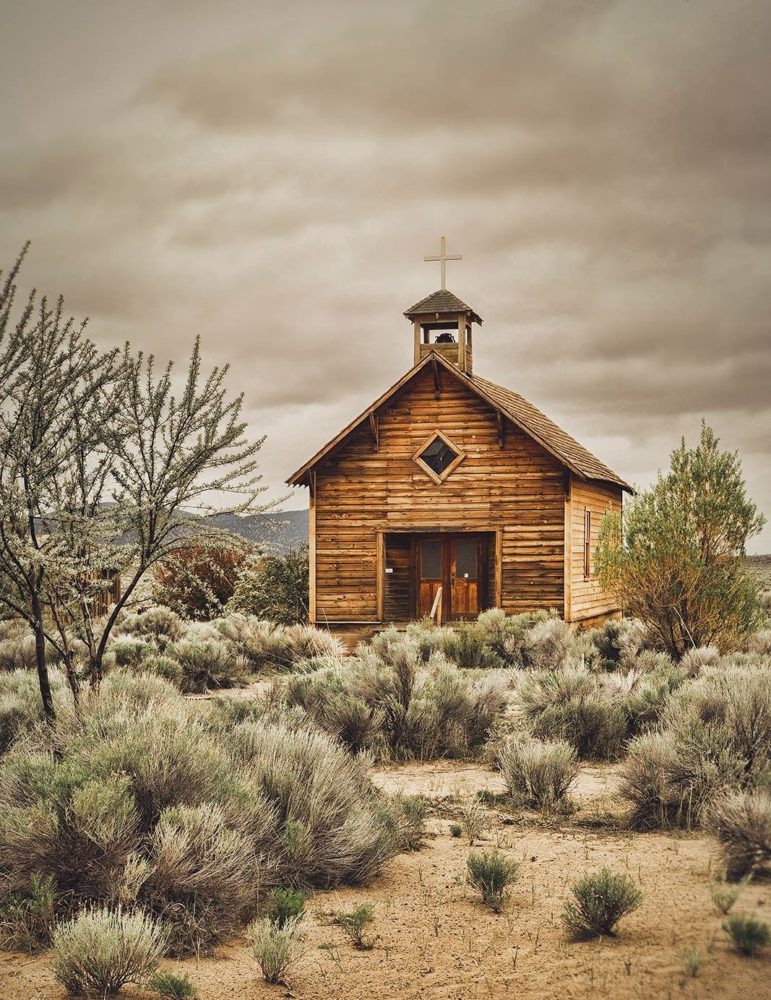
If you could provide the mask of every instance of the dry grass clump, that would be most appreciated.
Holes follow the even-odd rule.
[[[496,761],[506,783],[509,792],[515,801],[532,808],[549,811],[566,805],[568,791],[578,772],[578,764],[575,750],[565,741],[542,741],[518,737],[510,737],[501,744],[496,755]]]
[[[572,887],[573,898],[565,904],[563,920],[571,936],[580,939],[604,935],[614,935],[616,927],[621,918],[638,907],[642,899],[642,894],[629,876],[612,872],[604,868],[577,881]]]
[[[34,669],[36,661],[35,642],[34,636],[28,631],[0,639],[0,671],[29,670]]]
[[[341,740],[354,751],[366,749],[383,758],[403,759],[408,758],[433,759],[439,756],[458,756],[481,744],[506,704],[502,682],[488,678],[473,681],[435,653],[428,665],[424,663],[417,640],[391,630],[378,635],[370,647],[359,647],[357,655],[336,666],[292,676],[286,683],[285,694],[288,704],[302,707],[315,724]]]
[[[690,678],[698,675],[702,668],[707,667],[715,666],[720,659],[721,655],[719,649],[713,645],[690,649],[682,656],[679,662],[680,666]]]
[[[114,994],[129,982],[140,983],[155,970],[164,952],[165,937],[160,925],[148,916],[138,911],[131,912],[100,908],[84,911],[72,920],[60,924],[54,936],[54,973],[58,981],[74,996],[106,996]]]
[[[771,796],[765,791],[759,790],[755,792],[739,792],[729,793],[717,799],[707,812],[707,827],[721,842],[726,876],[729,880],[741,879],[762,869],[771,861]]]
[[[36,673],[26,670],[15,670],[8,672],[0,672],[0,754],[4,753],[19,735],[29,732],[43,721],[43,710]],[[49,674],[55,704],[58,712],[65,713],[71,709],[71,696],[64,677],[58,670],[52,669]]]
[[[254,923],[249,930],[253,954],[260,967],[264,980],[271,984],[284,983],[284,978],[288,969],[300,956],[301,936],[300,938],[301,918],[293,917],[280,925],[267,918]]]
[[[701,822],[705,809],[724,791],[734,789],[752,790],[767,775],[771,750],[771,673],[753,666],[725,666],[704,668],[700,676],[677,692],[666,706],[658,733],[643,735],[632,741],[622,771],[622,793],[632,804],[631,820],[635,827],[645,829],[671,825],[694,826]]]
[[[312,626],[299,624],[283,626],[238,613],[232,613],[211,623],[220,635],[229,642],[233,649],[247,660],[252,671],[258,672],[270,669],[282,671],[291,670],[305,660],[329,657],[339,659],[345,651],[343,644],[329,632]]]

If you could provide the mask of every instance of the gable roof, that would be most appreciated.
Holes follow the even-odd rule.
[[[558,460],[582,479],[614,483],[629,492],[634,492],[632,487],[522,396],[485,379],[463,373],[433,350],[395,383],[373,403],[286,480],[288,485],[302,485],[306,475],[366,420],[370,418],[402,388],[429,365],[438,365],[453,375],[493,408],[533,439]]]
[[[470,314],[471,319],[481,325],[483,321],[479,315],[468,305],[447,289],[440,289],[422,299],[403,313],[407,318],[413,319],[421,315],[441,313],[466,313]]]

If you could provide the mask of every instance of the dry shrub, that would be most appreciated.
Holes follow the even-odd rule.
[[[314,723],[355,750],[367,749],[382,757],[431,759],[441,756],[459,756],[482,743],[505,705],[502,683],[494,679],[471,680],[440,657],[434,656],[428,665],[424,664],[417,641],[392,629],[376,637],[371,647],[359,647],[357,655],[336,666],[314,672],[295,675],[287,681],[285,692],[288,704],[302,707]]]
[[[140,983],[157,968],[165,947],[165,935],[157,923],[141,912],[125,912],[121,910],[93,909],[84,912],[59,926],[54,937],[54,973],[58,981],[74,996],[90,995],[107,996],[115,993],[129,982]]]
[[[6,673],[0,672],[0,754],[4,753],[19,735],[29,732],[37,725],[43,721],[43,711],[38,682],[36,673],[25,670],[16,670]],[[64,678],[58,670],[51,670],[49,673],[55,705],[60,715],[71,709],[71,697]]]
[[[545,671],[558,669],[564,662],[570,651],[575,635],[575,628],[556,616],[537,623],[526,633],[521,650],[523,666],[528,669]]]
[[[108,646],[115,666],[135,668],[140,667],[142,663],[156,652],[155,647],[149,642],[141,638],[131,637],[118,637]]]
[[[502,743],[497,752],[497,764],[501,771],[509,792],[516,801],[536,809],[550,810],[565,804],[568,791],[578,772],[578,764],[575,750],[565,741],[542,741],[512,737]]]
[[[35,638],[30,632],[26,634],[13,636],[0,640],[0,671],[27,670],[33,669],[36,664]]]
[[[154,606],[139,612],[127,615],[120,621],[117,631],[118,635],[125,635],[144,640],[153,644],[159,652],[163,652],[169,644],[181,638],[184,631],[184,624],[180,616],[169,608],[162,606]]]
[[[689,649],[685,652],[680,661],[680,666],[688,676],[693,677],[698,675],[702,668],[716,665],[720,658],[720,652],[718,648],[713,645]]]
[[[385,814],[382,800],[369,781],[366,761],[355,759],[326,735],[306,730],[292,730],[279,726],[264,726],[257,723],[244,723],[232,732],[233,744],[242,759],[246,774],[276,810],[280,841],[280,871],[286,885],[325,887],[344,883],[367,883],[378,874],[385,862],[395,853],[394,817]]]
[[[218,632],[238,654],[245,658],[254,672],[271,669],[278,670],[291,670],[304,661],[327,658],[339,660],[345,650],[343,644],[328,632],[309,625],[296,624],[287,626],[280,625],[238,613],[232,613],[212,623]]]
[[[717,799],[707,813],[707,827],[721,842],[726,876],[730,880],[736,880],[752,874],[766,866],[771,859],[771,798],[766,791],[757,791],[753,793],[741,792],[730,793]]]
[[[751,915],[741,914],[728,916],[724,926],[738,952],[747,957],[752,957],[771,942],[771,929],[768,924]]]
[[[228,828],[224,808],[210,803],[195,806],[177,806],[164,810],[154,830],[151,851],[152,862],[143,894],[148,904],[171,928],[170,949],[177,954],[206,953],[220,941],[233,934],[245,921],[256,906],[261,886],[261,865],[248,835]]]
[[[185,619],[208,621],[220,614],[231,597],[249,556],[249,546],[233,536],[226,538],[186,542],[167,555],[154,571],[153,599],[159,604],[166,606]]]
[[[596,677],[583,667],[565,667],[560,670],[534,672],[526,676],[517,691],[516,701],[534,736],[540,739],[564,740],[574,748],[580,759],[617,759],[620,755],[627,737],[627,721],[621,705],[603,696]]]
[[[249,664],[246,658],[235,652],[229,643],[212,638],[194,636],[190,638],[184,638],[168,647],[168,654],[179,663],[182,675],[181,684],[182,691],[188,693],[238,686],[246,681],[249,673]]]
[[[612,872],[604,868],[581,879],[572,886],[573,899],[567,902],[564,909],[563,920],[570,934],[577,939],[593,937],[605,934],[613,935],[617,924],[622,917],[640,906],[642,894],[629,876]]]
[[[699,823],[706,807],[724,791],[738,788],[750,790],[766,779],[771,749],[771,676],[766,670],[748,666],[724,667],[721,661],[720,667],[705,667],[699,677],[676,692],[663,712],[660,734],[642,736],[632,742],[622,772],[622,793],[632,804],[632,823],[639,828],[673,825],[693,826]]]
[[[469,853],[467,860],[467,882],[481,892],[484,901],[496,914],[502,910],[509,885],[516,881],[518,874],[518,864],[507,858],[498,851],[494,850],[489,852]]]
[[[98,692],[84,692],[79,719],[62,717],[53,730],[41,727],[11,749],[0,772],[0,868],[5,876],[3,890],[28,897],[33,878],[47,873],[56,876],[58,908],[66,914],[90,903],[147,907],[172,927],[172,947],[179,953],[208,950],[255,912],[259,893],[273,884],[322,885],[368,881],[417,828],[414,814],[390,806],[368,781],[366,761],[354,759],[342,746],[323,734],[251,721],[229,727],[210,706],[187,702],[171,685],[155,677],[116,672],[105,678]]]
[[[32,953],[51,944],[55,927],[56,885],[54,876],[34,874],[30,880],[28,894],[12,893],[7,895],[0,906],[0,949],[12,951],[26,951]]]

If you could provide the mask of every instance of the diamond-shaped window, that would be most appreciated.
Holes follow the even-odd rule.
[[[464,458],[464,453],[439,431],[435,431],[428,440],[418,450],[412,458],[437,484],[443,482]]]

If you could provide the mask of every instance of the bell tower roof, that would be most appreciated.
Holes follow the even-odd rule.
[[[459,314],[466,314],[470,321],[481,325],[483,320],[472,308],[447,289],[439,289],[421,300],[404,312],[405,317],[412,320],[422,317],[451,314],[455,316]]]

